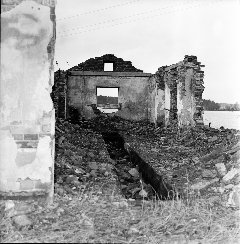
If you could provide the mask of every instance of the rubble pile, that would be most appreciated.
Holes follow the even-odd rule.
[[[106,144],[111,158],[117,161],[115,166],[117,174],[121,183],[121,187],[122,191],[126,197],[137,198],[143,198],[143,194],[147,199],[155,197],[155,193],[161,200],[172,198],[174,194],[172,193],[174,192],[171,186],[163,179],[161,175],[157,174],[151,166],[146,163],[135,153],[124,148],[124,141],[122,137],[119,133],[119,131],[124,131],[124,128],[120,125],[124,124],[127,126],[132,125],[131,130],[132,131],[138,134],[141,129],[141,133],[148,136],[150,129],[153,133],[154,127],[145,122],[133,122],[114,116],[110,118],[107,116],[101,116],[93,119],[89,122],[88,127],[92,127],[92,129],[97,131],[101,133]],[[141,177],[134,177],[128,173],[132,170],[136,170]],[[146,193],[145,188],[149,190]],[[144,194],[141,192],[144,191]],[[138,169],[134,168],[137,167]]]
[[[141,181],[138,171],[132,163],[128,154],[124,147],[124,143],[112,124],[107,124],[107,121],[103,119],[98,122],[94,121],[82,121],[77,124],[72,124],[66,121],[59,119],[56,124],[56,141],[55,186],[56,192],[61,195],[66,192],[68,193],[75,194],[77,190],[81,189],[87,185],[101,185],[104,181],[106,185],[105,193],[110,193],[117,184],[119,189],[126,198],[143,199],[149,199],[155,196],[154,192],[150,186]],[[108,185],[112,183],[112,188]]]
[[[125,141],[140,155],[143,160],[153,167],[155,171],[164,176],[166,181],[171,183],[181,195],[191,194],[198,195],[215,196],[222,203],[233,206],[239,206],[239,202],[233,199],[238,199],[240,195],[236,197],[239,191],[240,175],[239,162],[240,164],[240,147],[239,143],[240,135],[238,131],[223,128],[217,129],[206,127],[196,127],[194,128],[189,128],[183,131],[179,131],[175,134],[168,130],[161,130],[161,134],[156,137],[156,135],[151,136],[149,133],[147,137],[141,135],[127,134],[123,135]]]
[[[56,167],[56,175],[65,175],[60,177],[62,181],[69,182],[74,181],[72,175],[79,177],[78,181],[83,182],[92,179],[97,171],[93,168],[102,164],[107,163],[118,177],[119,187],[127,198],[151,198],[154,196],[152,187],[143,182],[139,173],[139,168],[133,163],[124,147],[124,143],[128,143],[135,152],[160,175],[163,176],[163,180],[175,186],[175,189],[182,195],[190,194],[212,196],[218,197],[219,201],[235,207],[240,204],[234,200],[239,189],[239,176],[240,172],[239,167],[240,147],[238,143],[240,138],[240,134],[237,130],[227,129],[216,129],[204,126],[200,127],[192,127],[176,130],[176,127],[157,127],[144,121],[138,122],[127,120],[114,116],[100,115],[93,119],[89,120],[79,120],[77,125],[62,121],[60,126],[56,128],[57,134],[57,143],[63,145],[57,149],[57,164],[65,165],[62,167]],[[108,157],[107,151],[111,158]]]
[[[112,172],[112,166],[109,162],[110,158],[101,135],[100,135],[89,129],[84,129],[79,125],[70,123],[59,118],[56,123],[56,138],[55,173],[55,191],[61,195],[65,193],[71,193],[73,194],[78,190],[85,187],[90,183],[94,184],[95,181],[99,181],[108,188],[115,188],[116,180]]]

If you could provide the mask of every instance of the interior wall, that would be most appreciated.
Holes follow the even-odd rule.
[[[124,76],[69,76],[67,83],[67,101],[68,107],[73,107],[77,108],[81,116],[83,116],[88,119],[92,118],[95,116],[93,111],[91,107],[86,105],[97,104],[96,87],[119,87],[119,92],[118,101],[121,105],[121,109],[115,114],[125,119],[140,120],[150,120],[148,111],[149,101],[148,96],[149,92],[148,88],[149,80],[149,76],[144,77]]]

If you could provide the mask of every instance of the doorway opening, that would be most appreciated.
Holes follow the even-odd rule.
[[[97,87],[96,91],[97,97],[97,107],[101,112],[108,113],[113,113],[118,111],[118,98],[119,88],[117,87]]]

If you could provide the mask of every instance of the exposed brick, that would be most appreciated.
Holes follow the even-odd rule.
[[[70,70],[73,71],[104,71],[104,63],[109,62],[113,62],[114,67],[114,71],[119,72],[143,72],[143,71],[138,69],[133,66],[131,61],[124,61],[123,59],[119,58],[118,58],[112,54],[107,54],[100,57],[92,58],[91,58],[82,63],[78,64],[78,65],[71,68]]]

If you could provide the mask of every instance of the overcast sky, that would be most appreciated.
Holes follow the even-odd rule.
[[[240,82],[239,78],[240,62],[240,4],[239,0],[57,0],[56,12],[57,22],[57,36],[55,58],[59,65],[54,68],[67,69],[93,57],[98,57],[108,53],[132,62],[135,67],[149,73],[155,73],[159,67],[183,61],[184,55],[196,55],[199,61],[205,65],[205,90],[202,97],[219,102],[240,103]]]

